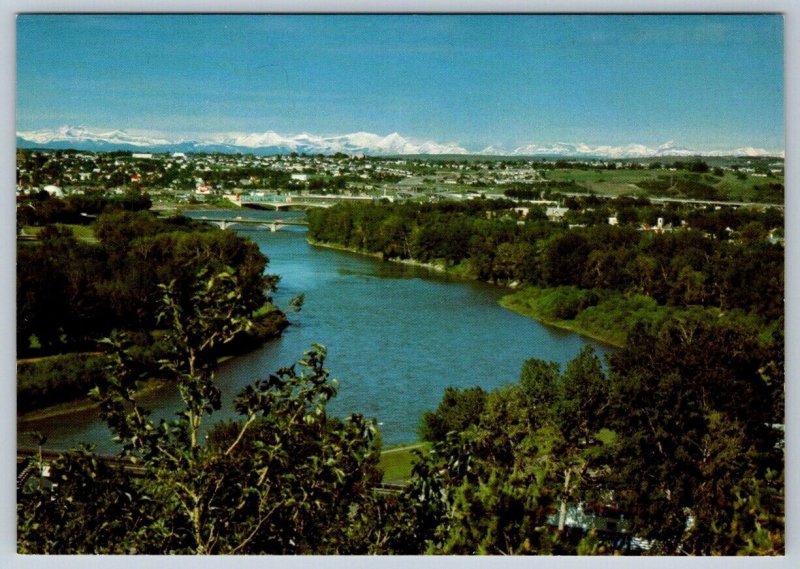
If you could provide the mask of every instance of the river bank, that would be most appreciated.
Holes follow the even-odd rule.
[[[659,328],[669,321],[678,320],[716,322],[723,320],[735,321],[761,331],[761,335],[766,342],[777,324],[766,322],[757,316],[739,311],[723,311],[716,307],[659,305],[655,299],[646,295],[599,289],[581,289],[571,286],[548,288],[530,286],[501,298],[500,303],[503,307],[547,325],[570,331],[614,347],[624,347],[628,336],[636,325],[641,323]]]
[[[18,429],[23,431],[26,424],[69,415],[99,409],[99,405],[88,396],[86,397],[54,404],[32,410],[18,415],[17,417]],[[143,381],[137,390],[136,395],[137,398],[154,394],[170,384],[165,380],[152,378]]]
[[[336,250],[374,258],[379,260],[423,268],[440,273],[454,274],[447,268],[443,262],[437,263],[425,263],[411,259],[385,258],[383,253],[377,252],[373,253],[364,250],[335,243],[318,241],[307,236],[306,241],[313,246]]]
[[[624,348],[629,333],[638,322],[660,324],[670,318],[679,317],[687,311],[674,307],[660,306],[653,298],[639,294],[627,294],[614,291],[581,289],[572,286],[548,287],[526,286],[520,289],[517,282],[506,283],[488,282],[488,284],[506,289],[510,293],[501,297],[498,302],[502,307],[546,326],[573,333],[614,348]],[[373,253],[335,243],[317,241],[307,237],[307,242],[313,246],[347,252],[399,264],[421,268],[462,280],[483,282],[472,269],[468,260],[450,267],[443,261],[425,263],[412,259],[385,258],[382,253]],[[717,315],[719,311],[712,308],[699,309]]]
[[[616,348],[623,348],[628,330],[617,330],[613,331],[591,328],[576,319],[558,319],[547,317],[534,303],[530,302],[530,289],[524,289],[515,293],[503,296],[498,303],[505,308],[521,315],[528,317],[546,325],[581,335]],[[545,291],[554,289],[539,289]]]
[[[449,267],[446,262],[441,260],[432,262],[423,262],[413,259],[385,258],[383,253],[378,252],[374,253],[336,243],[319,241],[306,236],[306,241],[313,246],[342,251],[373,258],[383,261],[426,269],[440,274],[444,274],[465,280],[476,281],[480,280],[470,266],[468,262],[463,262]],[[513,289],[517,288],[512,284],[508,285],[490,282],[486,284],[489,284]]]
[[[97,409],[97,404],[87,395],[79,396],[78,392],[86,393],[99,380],[91,378],[98,374],[87,373],[76,367],[70,360],[76,358],[83,364],[92,360],[99,362],[95,367],[104,367],[102,360],[105,355],[101,352],[60,354],[45,357],[17,359],[18,374],[17,397],[18,395],[17,416],[18,424],[22,427],[27,423],[37,422],[56,417],[61,417]],[[230,359],[257,350],[268,341],[278,338],[289,324],[286,314],[273,307],[271,309],[264,307],[253,316],[254,328],[229,344],[217,359],[218,365]],[[22,400],[34,398],[42,391],[53,391],[52,370],[38,371],[32,370],[25,377],[25,381],[21,382],[20,365],[46,364],[51,361],[59,371],[59,377],[66,373],[74,372],[87,377],[88,381],[66,390],[55,400],[42,405],[18,411],[24,407]],[[141,382],[137,391],[137,398],[150,396],[175,383],[163,378],[151,378]]]
[[[468,388],[477,385],[489,390],[514,382],[525,359],[536,358],[566,364],[588,343],[601,355],[609,352],[606,345],[544,325],[499,306],[498,301],[509,289],[405,263],[384,263],[377,257],[311,246],[306,240],[306,230],[292,229],[280,231],[244,231],[270,259],[269,271],[283,276],[274,297],[277,305],[286,306],[301,293],[305,299],[302,310],[289,316],[292,323],[278,339],[220,364],[215,377],[222,394],[221,408],[210,422],[240,419],[233,400],[243,388],[281,368],[293,365],[314,342],[327,347],[325,366],[339,382],[338,395],[330,401],[328,412],[343,419],[355,413],[376,419],[386,448],[418,442],[419,417],[437,406],[446,387]],[[96,445],[99,452],[115,452],[106,427],[93,409],[24,425],[23,431],[37,430],[47,437],[49,448],[70,448],[81,441]],[[172,418],[183,406],[174,388],[170,387],[142,399],[142,405],[152,410],[155,421]],[[404,451],[389,453],[386,460],[396,460]],[[284,214],[258,214],[266,220]]]
[[[512,292],[500,299],[499,304],[504,308],[548,326],[575,333],[610,346],[617,348],[623,347],[628,330],[594,328],[575,320],[554,318],[550,317],[530,302],[530,292],[532,288],[519,289],[519,284],[515,282],[505,284],[492,282],[488,284],[504,288]],[[384,258],[383,253],[373,253],[335,243],[317,241],[307,237],[307,242],[313,246],[348,252],[394,263],[417,267],[465,280],[480,281],[467,262],[449,267],[443,261],[431,263],[426,263],[410,259]],[[555,291],[559,289],[535,289],[541,291]]]

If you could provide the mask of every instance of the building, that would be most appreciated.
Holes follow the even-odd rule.
[[[569,208],[556,206],[557,207],[548,207],[546,210],[546,215],[549,221],[561,221]]]
[[[63,197],[63,192],[61,188],[57,186],[53,185],[47,185],[42,189],[45,191],[51,196],[58,197]]]

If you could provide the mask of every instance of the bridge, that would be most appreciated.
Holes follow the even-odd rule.
[[[328,208],[340,202],[354,201],[371,202],[376,199],[371,196],[353,196],[322,194],[292,195],[264,194],[257,193],[246,195],[225,195],[227,199],[239,207],[251,206],[278,211],[282,209],[291,209]]]
[[[243,226],[254,229],[267,229],[273,233],[284,227],[289,226],[308,226],[308,222],[301,219],[290,219],[286,220],[280,219],[270,220],[246,219],[238,216],[232,219],[222,218],[211,218],[205,216],[194,219],[214,224],[224,230],[236,225]]]

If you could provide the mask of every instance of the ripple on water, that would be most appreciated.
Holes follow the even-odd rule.
[[[552,329],[500,307],[497,302],[505,290],[481,283],[460,281],[416,267],[382,262],[373,258],[307,245],[303,231],[256,232],[249,229],[246,233],[271,260],[267,272],[282,275],[275,301],[282,306],[299,293],[306,294],[302,312],[289,315],[292,323],[283,336],[253,352],[223,363],[218,372],[218,381],[223,393],[223,410],[214,416],[218,419],[236,418],[231,407],[234,394],[243,386],[297,360],[314,342],[326,345],[328,352],[326,366],[340,382],[340,392],[328,408],[338,416],[358,413],[377,418],[386,444],[416,441],[419,418],[424,411],[435,409],[446,386],[495,388],[516,381],[523,362],[530,357],[551,360],[563,365],[588,343],[603,355],[610,349],[572,333]],[[78,416],[55,418],[36,426],[49,436],[49,446],[67,447],[82,439],[97,444],[100,451],[112,451],[106,427],[86,413]],[[170,417],[178,408],[177,395],[160,392],[147,400],[156,407],[156,416]],[[275,218],[273,212],[255,212],[264,219]],[[224,212],[228,215],[245,215],[239,212]]]

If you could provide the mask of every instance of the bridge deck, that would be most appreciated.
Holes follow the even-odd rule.
[[[304,220],[285,220],[283,219],[267,220],[236,218],[215,218],[202,216],[204,217],[194,218],[201,221],[205,221],[219,223],[230,223],[270,225],[274,224],[283,225],[300,225],[304,226],[308,225],[308,222]]]

